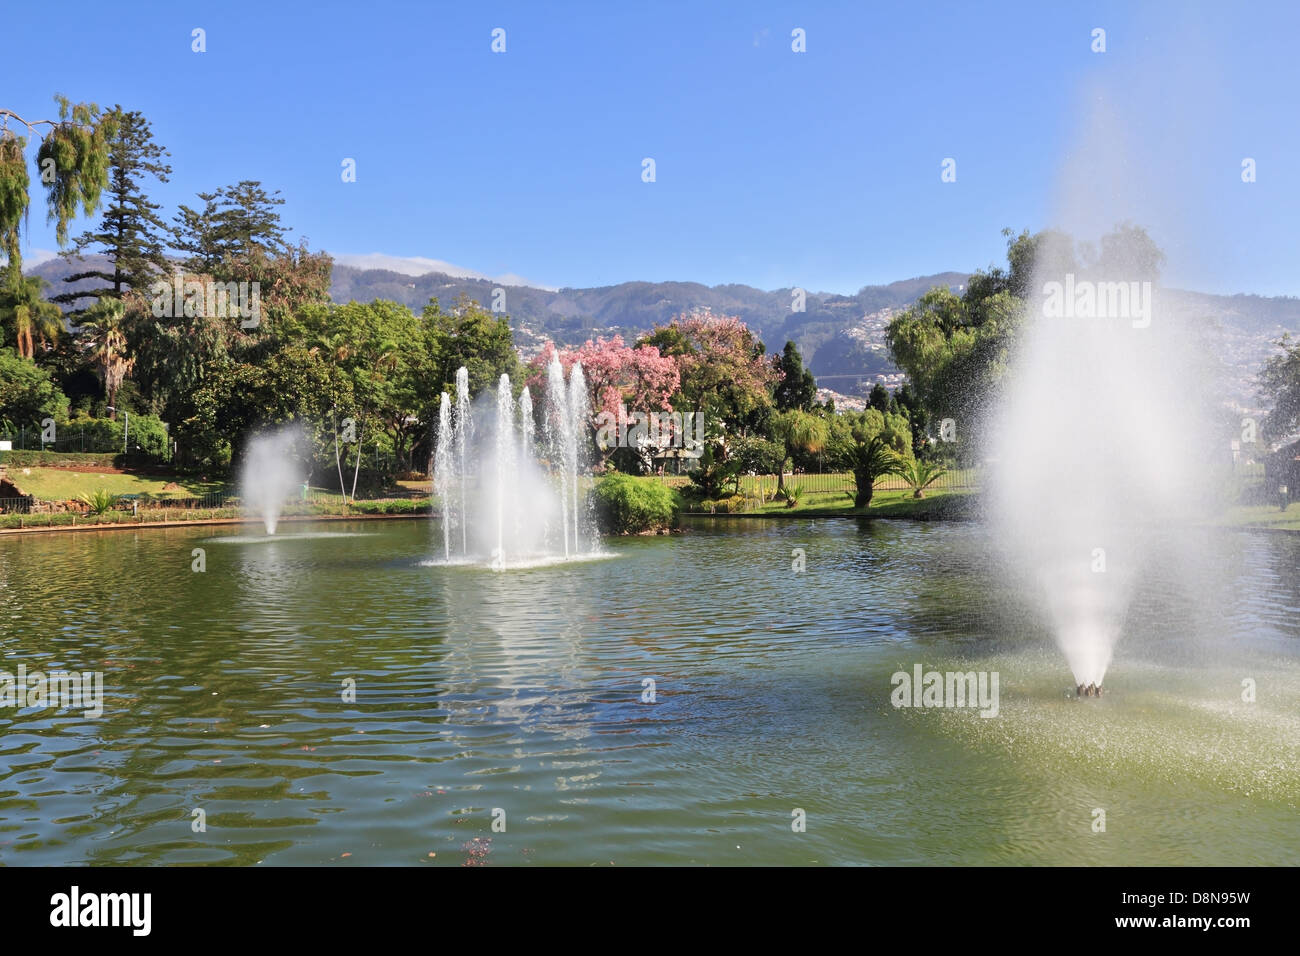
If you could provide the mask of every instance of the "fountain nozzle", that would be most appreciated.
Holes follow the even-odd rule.
[[[1076,692],[1076,697],[1098,697],[1102,696],[1102,689],[1100,685],[1095,683],[1090,683],[1087,685],[1081,684],[1077,685]]]

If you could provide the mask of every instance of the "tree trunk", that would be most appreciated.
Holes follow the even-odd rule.
[[[855,499],[855,508],[864,508],[868,507],[872,499],[874,491],[874,476],[855,471],[856,494]]]
[[[364,429],[364,416],[358,431],[357,444],[358,448],[352,488],[352,500],[355,501],[355,495],[360,463],[362,458],[362,436]]]
[[[347,493],[341,466],[341,461],[337,425],[337,417],[335,412],[334,433],[334,441],[336,452],[336,464],[340,481],[340,491],[346,505]]]

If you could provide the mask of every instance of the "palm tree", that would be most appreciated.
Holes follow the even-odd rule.
[[[924,489],[940,477],[946,473],[946,469],[936,463],[917,460],[912,460],[905,463],[899,474],[913,490],[913,498],[924,498]]]
[[[123,380],[135,365],[135,359],[126,357],[127,344],[123,326],[125,307],[120,300],[104,297],[86,311],[82,319],[80,334],[89,351],[89,360],[104,385],[111,418],[116,418],[116,396]]]
[[[899,474],[903,466],[903,461],[878,434],[864,441],[864,436],[856,433],[847,452],[854,476],[856,489],[854,506],[859,509],[868,507],[874,492],[874,483],[878,478],[891,474]]]
[[[41,294],[48,283],[39,276],[11,277],[3,290],[0,290],[0,325],[13,327],[17,350],[20,358],[34,359],[35,342],[39,341],[43,347],[56,339],[63,328],[63,313],[57,305],[44,299]]]

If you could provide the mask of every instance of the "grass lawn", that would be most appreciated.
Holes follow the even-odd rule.
[[[1300,531],[1300,504],[1292,503],[1285,512],[1281,510],[1275,505],[1242,506],[1233,507],[1211,523],[1225,527],[1251,527],[1284,530]]]
[[[433,490],[431,480],[397,480],[395,483],[395,490],[404,490],[410,492],[415,496],[422,494],[431,495]]]
[[[146,494],[157,497],[197,497],[209,492],[222,490],[223,483],[201,481],[195,478],[112,473],[80,472],[57,468],[32,467],[28,468],[10,468],[7,478],[26,494],[45,500],[72,500],[101,488],[112,494]],[[183,490],[163,492],[164,486],[174,480]]]
[[[844,492],[806,492],[796,508],[789,508],[784,501],[769,501],[766,505],[743,514],[759,514],[775,517],[813,517],[846,516],[926,518],[959,518],[969,516],[976,499],[973,492],[965,490],[927,490],[923,499],[914,498],[910,489],[898,490],[877,490],[868,509],[854,509],[851,495]]]

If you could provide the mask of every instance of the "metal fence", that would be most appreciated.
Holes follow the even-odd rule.
[[[852,472],[787,472],[784,477],[785,488],[801,487],[807,494],[845,493],[854,492],[856,485]],[[947,470],[927,486],[927,490],[976,490],[979,486],[979,474],[976,468]],[[740,493],[747,496],[770,498],[778,488],[778,477],[774,474],[761,475],[743,475],[740,479]],[[873,484],[877,491],[903,490],[912,487],[900,476],[883,476]],[[665,474],[659,477],[666,484],[677,488],[690,484],[689,476]]]
[[[9,434],[0,434],[0,441],[10,441],[14,451],[39,451],[64,453],[119,454],[124,452],[122,437],[105,436],[101,429],[90,429],[64,424],[56,429],[54,441],[42,441],[43,431],[38,427],[22,428]]]
[[[202,495],[154,497],[146,494],[120,494],[115,496],[113,511],[131,511],[133,504],[139,511],[180,510],[194,511],[205,510],[219,510],[243,507],[241,497],[223,492],[211,492]],[[0,514],[27,514],[50,510],[51,505],[68,505],[81,499],[45,499],[34,496],[0,497]],[[337,510],[342,508],[345,499],[342,494],[312,490],[306,498],[296,495],[287,497],[283,503],[286,507],[299,506],[311,507],[318,506]],[[349,495],[345,501],[351,504],[382,501],[418,500],[429,501],[429,496],[419,492],[385,492],[380,494],[362,496],[354,499]]]
[[[214,492],[198,496],[183,496],[153,497],[146,495],[120,494],[115,496],[113,511],[130,511],[133,504],[140,510],[213,510],[239,506],[239,499],[220,492]],[[0,498],[0,514],[28,514],[51,510],[52,506],[66,506],[74,503],[85,504],[78,499],[45,499],[34,496]]]
[[[856,488],[852,472],[795,472],[785,473],[784,484],[785,488],[801,487],[805,493],[816,494],[851,492]],[[982,487],[982,468],[948,468],[936,479],[926,486],[926,490],[947,491],[976,491]],[[1261,463],[1236,463],[1231,470],[1231,479],[1239,493],[1259,488],[1265,484],[1265,466]],[[769,499],[778,487],[778,477],[774,474],[761,475],[743,475],[740,480],[740,493],[752,497],[761,496]],[[911,485],[899,475],[885,475],[874,483],[875,491],[893,491],[910,489]],[[674,487],[683,487],[691,483],[688,475],[677,476],[665,473],[659,477],[664,483]]]

